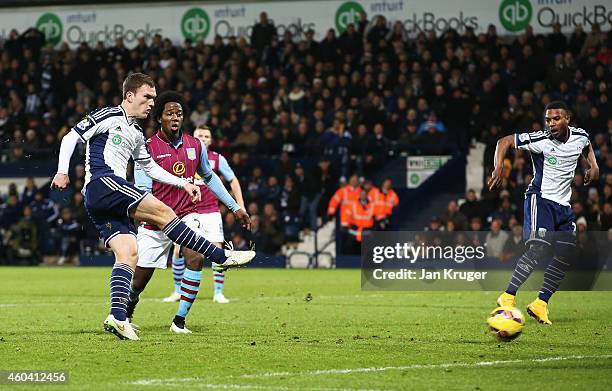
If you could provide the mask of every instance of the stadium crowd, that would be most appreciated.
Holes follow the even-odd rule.
[[[253,232],[250,237],[263,252],[276,253],[284,242],[298,239],[299,230],[316,227],[318,217],[325,217],[330,197],[352,174],[373,179],[389,157],[404,152],[415,154],[467,153],[472,140],[487,143],[485,162],[492,163],[492,148],[499,137],[518,130],[541,129],[543,105],[558,98],[568,103],[574,111],[574,122],[589,132],[601,166],[601,180],[595,187],[583,188],[577,175],[573,208],[589,228],[610,228],[612,181],[612,156],[609,151],[612,126],[610,99],[612,55],[612,32],[602,32],[596,24],[588,35],[579,27],[568,37],[556,25],[548,35],[535,35],[530,27],[517,37],[499,37],[493,25],[480,35],[472,31],[423,32],[409,37],[401,23],[390,24],[380,15],[371,19],[363,12],[358,22],[339,35],[331,29],[318,42],[310,30],[302,37],[293,37],[288,31],[279,37],[273,24],[263,12],[250,37],[215,38],[211,45],[187,40],[180,46],[157,34],[150,43],[142,38],[134,48],[126,48],[120,38],[113,46],[82,44],[74,50],[63,43],[54,48],[37,29],[11,33],[0,45],[0,162],[10,162],[56,157],[61,137],[92,108],[121,103],[120,83],[130,71],[149,73],[158,84],[158,91],[173,89],[183,93],[189,106],[184,127],[189,131],[205,123],[215,131],[213,149],[225,155],[241,182],[248,210],[253,219]],[[0,203],[1,242],[15,254],[56,252],[65,257],[78,252],[95,252],[97,234],[87,219],[81,194],[84,172],[81,165],[72,172],[72,190],[67,194],[53,194],[29,181],[23,192],[12,186]],[[522,193],[530,178],[530,160],[519,152],[507,161],[507,179],[501,191],[468,194],[462,208],[450,204],[448,214],[438,224],[462,230],[478,224],[483,230],[498,224],[509,229],[521,219]],[[225,229],[239,248],[249,240],[239,231],[231,213],[225,216]],[[144,128],[148,137],[154,133],[157,126],[150,120]]]

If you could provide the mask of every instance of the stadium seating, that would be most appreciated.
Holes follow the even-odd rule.
[[[584,217],[587,229],[610,229],[612,221],[612,156],[609,149],[612,130],[610,91],[612,55],[610,32],[566,36],[522,34],[516,38],[499,37],[492,32],[476,36],[469,31],[461,35],[451,29],[440,36],[420,34],[408,40],[405,34],[385,34],[385,45],[362,34],[358,45],[349,45],[344,33],[332,41],[301,43],[287,32],[273,45],[258,38],[255,51],[244,38],[210,45],[187,41],[178,46],[160,36],[150,44],[126,50],[120,41],[113,47],[80,45],[75,51],[61,45],[56,50],[40,40],[18,35],[9,37],[0,47],[0,177],[14,179],[0,183],[3,192],[0,204],[0,254],[20,252],[15,227],[24,227],[31,218],[41,233],[33,238],[41,255],[52,254],[69,258],[79,253],[98,254],[101,250],[78,193],[83,186],[83,166],[72,171],[72,190],[66,194],[50,193],[43,178],[24,190],[27,176],[45,177],[53,172],[20,174],[4,165],[53,167],[61,137],[91,108],[120,103],[120,82],[127,73],[138,70],[153,75],[160,89],[174,89],[184,94],[190,107],[185,127],[188,131],[204,122],[213,128],[216,142],[213,148],[227,156],[241,182],[250,214],[261,218],[261,231],[245,238],[257,241],[262,252],[278,253],[285,242],[300,240],[300,229],[315,229],[326,217],[325,209],[333,193],[351,174],[374,179],[389,161],[400,154],[444,154],[465,156],[473,143],[485,143],[485,176],[491,172],[492,152],[497,138],[517,130],[541,129],[541,108],[552,99],[564,99],[574,110],[574,123],[588,130],[601,165],[601,181],[586,189],[577,177],[572,198],[577,216]],[[530,174],[530,162],[519,152],[509,159],[503,189],[492,193],[484,190],[475,202],[470,198],[459,207],[459,212],[480,220],[483,229],[497,216],[508,230],[521,219],[520,195]],[[234,237],[238,246],[246,241],[230,217],[226,217],[226,235]],[[24,216],[24,209],[35,206],[34,195],[40,189],[44,207],[34,211],[33,217]],[[71,245],[60,240],[73,218],[81,229],[69,231]],[[153,135],[156,126],[151,120],[145,126],[146,135]]]

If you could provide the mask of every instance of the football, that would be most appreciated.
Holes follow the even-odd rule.
[[[525,321],[524,316],[520,310],[514,307],[507,306],[503,306],[495,309],[491,312],[487,320],[490,334],[494,336],[498,340],[506,342],[516,339],[522,332]]]

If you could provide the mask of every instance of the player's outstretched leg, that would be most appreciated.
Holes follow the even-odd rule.
[[[221,304],[227,304],[231,301],[224,296],[223,291],[224,283],[225,281],[224,276],[226,268],[212,262],[213,279],[214,285],[214,289],[213,302]]]
[[[528,278],[540,260],[542,260],[547,254],[549,249],[549,245],[543,242],[536,241],[530,244],[528,250],[520,257],[514,270],[508,286],[505,292],[501,294],[497,300],[497,305],[502,306],[515,306],[515,299],[516,293],[520,287]]]
[[[151,195],[147,195],[138,205],[135,209],[133,217],[140,221],[144,221],[157,226],[175,243],[179,245],[190,249],[207,257],[212,261],[226,267],[235,267],[244,265],[251,261],[255,255],[255,251],[222,250],[191,229],[177,217],[173,210]]]

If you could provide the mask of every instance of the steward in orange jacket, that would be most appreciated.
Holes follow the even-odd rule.
[[[364,189],[360,194],[358,201],[343,204],[341,211],[340,221],[342,228],[348,230],[349,234],[354,235],[356,242],[361,242],[363,231],[373,229],[375,221],[383,217],[381,213],[382,209],[375,203],[368,200],[368,194]]]
[[[359,199],[359,195],[361,191],[359,184],[358,176],[354,175],[349,178],[349,184],[342,187],[337,190],[332,197],[329,202],[327,212],[328,216],[333,217],[340,206],[348,202],[355,202]]]
[[[382,192],[381,190],[382,201],[384,205],[384,213],[386,218],[391,215],[394,208],[398,206],[399,202],[399,198],[396,192],[392,188],[392,183],[390,179],[386,179],[382,185]]]

